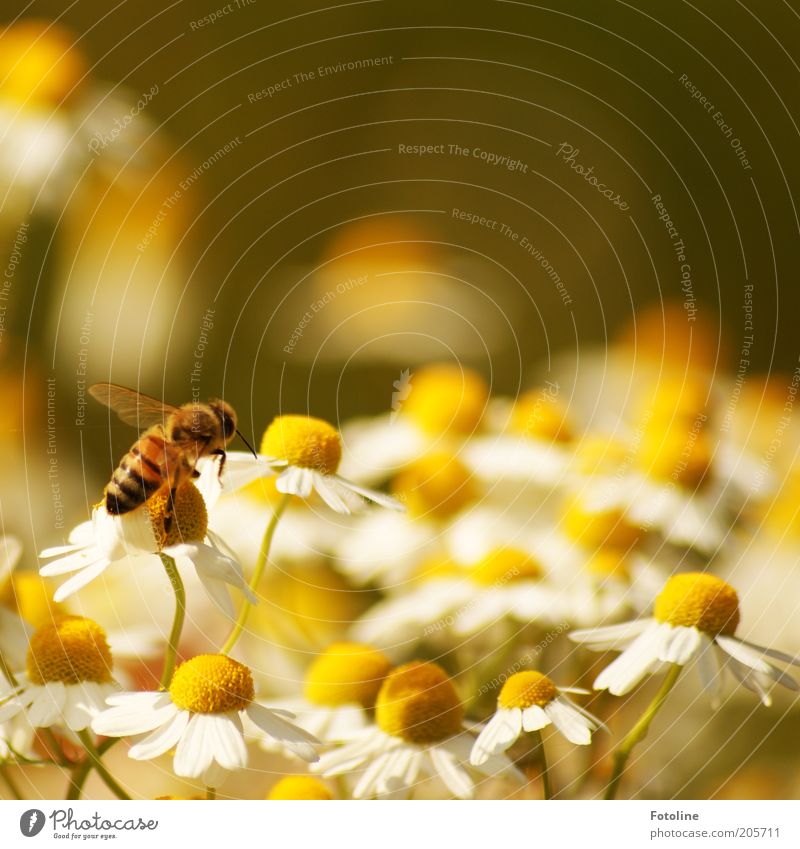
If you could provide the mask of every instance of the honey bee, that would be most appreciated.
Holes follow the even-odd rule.
[[[145,430],[121,460],[106,488],[105,507],[109,514],[122,515],[138,508],[165,486],[169,486],[172,503],[175,491],[185,481],[199,475],[195,467],[200,457],[221,456],[219,472],[220,477],[224,466],[227,444],[238,434],[250,450],[254,451],[237,429],[237,417],[232,407],[224,401],[213,399],[206,403],[192,402],[175,407],[143,394],[114,384],[100,383],[90,386],[88,391],[97,400],[114,411],[123,422]]]

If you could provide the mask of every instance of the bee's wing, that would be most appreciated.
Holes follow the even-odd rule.
[[[143,430],[155,424],[163,424],[168,416],[175,412],[177,408],[161,401],[133,390],[118,385],[106,383],[98,383],[89,387],[88,392],[98,401],[113,410],[123,422]]]

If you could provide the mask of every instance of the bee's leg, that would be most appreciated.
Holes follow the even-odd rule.
[[[171,529],[175,510],[175,497],[177,486],[170,488],[169,496],[164,515],[164,530],[166,534],[169,534]]]
[[[227,455],[225,449],[216,449],[212,451],[211,450],[210,455],[215,456],[221,456],[218,473],[218,477],[221,479],[225,464]]]

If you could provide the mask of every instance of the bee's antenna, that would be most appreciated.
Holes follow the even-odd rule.
[[[250,444],[240,431],[237,429],[235,432],[241,439],[256,459],[258,459],[258,455],[257,453]]]

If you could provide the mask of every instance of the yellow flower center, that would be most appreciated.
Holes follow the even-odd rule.
[[[186,482],[179,487],[175,494],[175,502],[169,530],[165,530],[165,520],[170,502],[169,489],[165,487],[146,502],[145,506],[160,549],[185,542],[202,541],[206,536],[208,524],[207,508],[200,492],[192,482]]]
[[[175,672],[169,690],[173,702],[180,708],[189,712],[206,714],[231,712],[244,710],[254,699],[254,685],[251,672],[246,666],[224,655],[199,655],[181,664]]]
[[[109,683],[112,679],[111,674],[113,661],[104,630],[92,620],[75,616],[66,616],[41,627],[32,635],[28,652],[26,667],[28,678],[35,684],[42,685],[49,682],[61,682],[67,684],[76,684],[82,682]]]
[[[400,412],[414,421],[422,429],[435,435],[450,432],[465,435],[473,432],[478,428],[488,401],[488,388],[480,375],[471,370],[448,364],[435,364],[415,371],[411,377],[409,394],[401,403]]]
[[[85,59],[74,45],[75,39],[70,33],[49,21],[29,19],[9,26],[0,36],[0,94],[25,104],[48,103],[56,104],[71,91],[85,73],[87,65]]]
[[[332,645],[312,663],[307,672],[305,683],[305,696],[311,703],[327,706],[358,704],[368,708],[373,706],[382,683],[391,668],[390,662],[382,653],[367,645],[356,643],[339,642]]]
[[[534,390],[520,396],[513,408],[510,425],[514,432],[542,440],[557,442],[570,442],[574,435],[572,428],[567,419],[564,406],[545,390]]]
[[[629,583],[631,577],[625,552],[612,548],[604,548],[595,552],[590,558],[586,565],[587,573],[599,579],[614,578]]]
[[[46,581],[34,572],[26,571],[18,571],[12,575],[10,580],[5,584],[0,592],[0,604],[17,613],[22,618],[37,628],[47,624],[51,624],[57,619],[66,614],[66,609],[61,605],[53,601],[52,594]]]
[[[283,777],[270,789],[267,800],[332,800],[333,796],[329,789],[318,779],[311,776],[297,775]]]
[[[342,452],[340,433],[331,425],[322,419],[299,415],[284,415],[276,418],[265,431],[261,445],[261,453],[273,458],[287,461],[289,465],[316,470],[324,474],[334,474],[338,468]]]
[[[550,703],[558,694],[557,688],[550,678],[537,671],[530,670],[517,673],[509,677],[504,684],[498,697],[499,706],[507,709],[520,708],[524,709],[535,705],[541,707]]]
[[[713,449],[710,438],[699,422],[690,423],[686,426],[677,424],[665,429],[652,424],[644,432],[636,459],[637,465],[646,475],[657,480],[677,483],[690,488],[695,488],[704,480],[712,459]]]
[[[561,526],[567,536],[584,547],[593,548],[604,546],[626,549],[633,545],[639,537],[640,530],[625,520],[623,510],[595,508],[586,505],[579,497],[575,497],[565,505]]]
[[[740,616],[737,593],[730,585],[715,576],[704,573],[682,573],[673,576],[668,580],[655,602],[654,614],[657,621],[677,626],[694,627],[710,635],[732,635],[738,626]]]
[[[410,514],[417,516],[429,515],[441,518],[445,518],[456,513],[474,499],[476,491],[470,472],[454,455],[443,451],[430,453],[420,458],[397,474],[391,482],[391,492],[405,504]]]
[[[376,724],[386,733],[414,744],[426,744],[440,741],[459,732],[464,718],[464,709],[452,681],[440,666],[432,662],[415,661],[399,667],[392,671],[385,680],[378,695],[375,708]]]
[[[471,567],[470,572],[471,578],[478,583],[487,586],[500,585],[514,581],[527,580],[537,580],[542,577],[543,571],[540,563],[524,551],[509,547],[497,549],[491,552]]]

